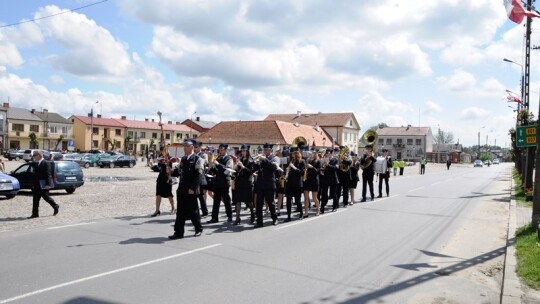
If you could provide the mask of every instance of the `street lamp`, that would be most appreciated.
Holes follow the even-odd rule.
[[[504,57],[503,61],[507,62],[520,66],[521,70],[521,100],[522,104],[523,102],[527,104],[525,105],[524,103],[524,106],[528,107],[528,100],[525,100],[524,95],[525,97],[525,77],[523,67],[523,65],[515,62],[509,59],[505,58]],[[518,111],[519,109],[519,103],[518,105]],[[510,92],[508,89],[507,92]]]
[[[93,143],[93,133],[94,135],[93,130],[93,107],[94,105],[99,103],[99,101],[96,101],[96,102],[92,104],[91,109],[91,124],[90,141],[90,149],[92,149]]]
[[[195,113],[194,111],[192,115],[191,113],[190,120],[190,130],[189,137],[191,140],[192,136],[192,132],[193,118],[193,114],[194,116],[197,112],[195,110]]]
[[[478,134],[478,146],[477,159],[481,158],[480,157],[480,130],[486,127],[484,126],[483,126],[479,129]]]

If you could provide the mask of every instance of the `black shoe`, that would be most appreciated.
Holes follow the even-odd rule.
[[[291,218],[289,217],[285,219],[284,222],[290,222],[291,220]]]
[[[332,212],[336,212],[338,208],[334,208],[333,207]]]
[[[59,207],[58,205],[55,207],[54,208],[53,216],[56,216],[58,214],[59,210],[60,205]]]
[[[361,201],[360,199],[360,202],[366,202],[366,199],[364,197]]]
[[[194,235],[194,237],[198,237],[201,236],[203,231],[201,230],[202,231],[197,231]]]
[[[263,226],[263,224],[262,223],[258,223],[253,227],[258,228],[264,227]]]
[[[238,219],[234,221],[233,225],[239,225],[240,223],[240,219]]]
[[[374,201],[374,197],[371,197],[371,201]]]
[[[40,216],[36,215],[32,215],[28,217],[26,218],[28,219],[37,218]]]
[[[382,194],[380,194],[376,197],[378,198],[382,198]]]
[[[203,212],[201,216],[203,218],[208,216],[208,212]]]
[[[250,224],[253,224],[255,221],[255,215],[256,214],[252,213],[250,219]]]
[[[160,211],[157,211],[151,215],[151,217],[155,217],[160,215]]]
[[[216,223],[220,222],[216,219],[212,219],[206,222],[207,223]]]
[[[178,234],[174,233],[173,235],[168,236],[168,239],[172,240],[181,239],[183,238],[183,235]]]
[[[301,213],[298,215],[298,218],[301,218],[299,219],[303,218],[303,212],[299,212]]]
[[[387,197],[389,197],[389,193],[387,193]]]
[[[233,222],[232,217],[228,217],[227,220],[227,222],[232,222],[232,220]]]
[[[277,225],[278,221],[278,219],[276,218],[274,218],[272,223],[274,226]]]

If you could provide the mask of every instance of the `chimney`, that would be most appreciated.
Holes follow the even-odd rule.
[[[43,109],[43,113],[46,114],[48,113],[48,109]]]
[[[101,114],[97,114],[97,118],[101,118],[102,117]]]
[[[92,113],[88,113],[88,117],[93,117],[93,114]]]
[[[171,125],[172,123],[172,121],[168,121],[168,124]]]
[[[198,115],[196,118],[196,121],[200,121],[200,117]]]
[[[316,131],[320,131],[320,129],[318,123],[315,124],[315,129]]]
[[[31,109],[31,112],[32,114],[35,113],[35,109]]]
[[[152,122],[155,122],[154,119],[151,119]]]
[[[4,102],[3,105],[4,108],[9,108],[9,102]]]
[[[301,111],[298,110],[297,112],[297,116],[301,116]]]
[[[180,122],[176,122],[176,125],[180,125],[182,123]]]
[[[148,122],[150,120],[147,118],[145,118],[145,122]]]
[[[126,116],[121,116],[121,120],[126,120]]]

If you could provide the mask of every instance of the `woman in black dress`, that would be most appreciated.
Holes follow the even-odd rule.
[[[359,174],[358,174],[360,166],[357,155],[355,152],[351,153],[351,157],[353,162],[350,169],[351,175],[352,178],[350,183],[349,184],[349,188],[351,201],[350,201],[349,205],[353,205],[355,202],[355,191],[357,187],[359,180]]]
[[[234,182],[235,189],[234,190],[234,197],[233,201],[235,202],[236,210],[236,218],[234,225],[240,224],[240,219],[241,203],[244,202],[250,210],[250,223],[255,222],[255,216],[253,202],[253,173],[254,162],[250,155],[249,149],[250,145],[241,145],[241,154],[236,163],[235,170],[236,170]]]
[[[156,182],[156,198],[155,202],[156,208],[155,212],[150,216],[154,217],[160,215],[160,207],[162,198],[168,198],[171,205],[171,214],[176,214],[176,209],[174,203],[172,191],[171,171],[171,165],[162,161],[158,163],[159,173]]]
[[[308,213],[310,205],[309,192],[311,192],[313,201],[315,203],[316,213],[318,217],[320,210],[320,204],[318,199],[319,183],[319,174],[321,167],[321,163],[318,152],[314,151],[312,155],[311,159],[308,159],[304,175],[303,187],[304,191],[304,217],[308,217],[310,213]]]

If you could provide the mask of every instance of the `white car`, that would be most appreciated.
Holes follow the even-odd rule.
[[[496,164],[500,164],[500,160],[498,159],[494,159],[493,162],[494,166]]]

